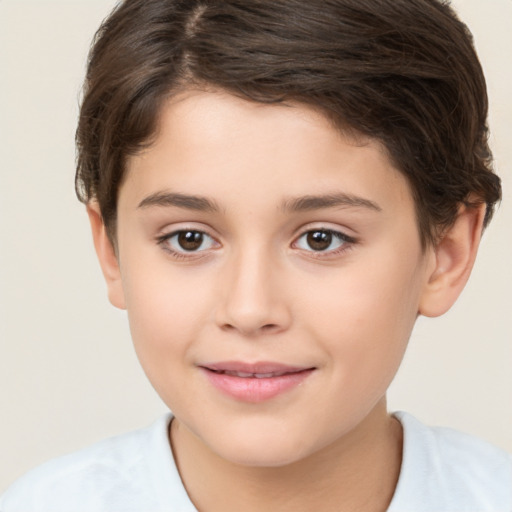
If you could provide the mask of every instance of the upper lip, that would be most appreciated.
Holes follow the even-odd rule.
[[[303,366],[295,366],[274,362],[260,362],[250,363],[238,361],[225,361],[219,362],[201,364],[199,366],[211,371],[239,374],[255,375],[274,376],[292,373],[297,373],[302,371],[315,369],[313,367]]]

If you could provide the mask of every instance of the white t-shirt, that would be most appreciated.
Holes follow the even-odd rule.
[[[13,484],[0,499],[0,512],[196,512],[183,486],[175,464],[167,437],[168,427],[171,416],[167,415],[148,428],[108,439],[78,452],[52,460],[33,470]],[[505,452],[483,441],[450,429],[426,427],[408,413],[398,412],[396,416],[402,424],[404,431],[403,459],[398,484],[388,512],[512,512],[512,457]]]

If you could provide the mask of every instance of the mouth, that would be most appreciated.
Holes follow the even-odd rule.
[[[241,401],[255,403],[266,401],[292,390],[305,381],[314,371],[315,367],[301,367],[285,365],[278,363],[263,362],[252,364],[240,362],[222,362],[202,365],[198,366],[215,389],[236,400]]]
[[[294,372],[278,372],[262,373],[240,372],[234,371],[210,370],[219,374],[228,375],[236,377],[245,378],[255,378],[259,379],[266,378],[279,377],[287,374],[288,373],[296,373]]]

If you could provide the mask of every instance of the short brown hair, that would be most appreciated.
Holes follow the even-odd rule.
[[[434,243],[441,232],[455,221],[459,206],[487,203],[486,225],[501,194],[500,179],[492,172],[487,127],[488,102],[484,77],[469,31],[445,0],[125,0],[120,3],[98,30],[91,49],[76,139],[78,151],[76,182],[77,196],[84,202],[97,199],[111,239],[115,240],[117,197],[127,158],[149,144],[156,130],[160,107],[165,99],[183,88],[204,85],[222,89],[256,102],[275,103],[293,100],[322,110],[336,125],[382,141],[395,165],[408,179],[415,201],[422,244]]]

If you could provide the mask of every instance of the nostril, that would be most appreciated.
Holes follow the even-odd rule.
[[[221,326],[221,329],[228,332],[231,331],[238,331],[242,333],[247,335],[256,334],[257,332],[262,333],[266,333],[270,334],[279,330],[279,324],[265,324],[257,328],[243,328],[242,326],[238,326],[228,323],[226,323]]]

